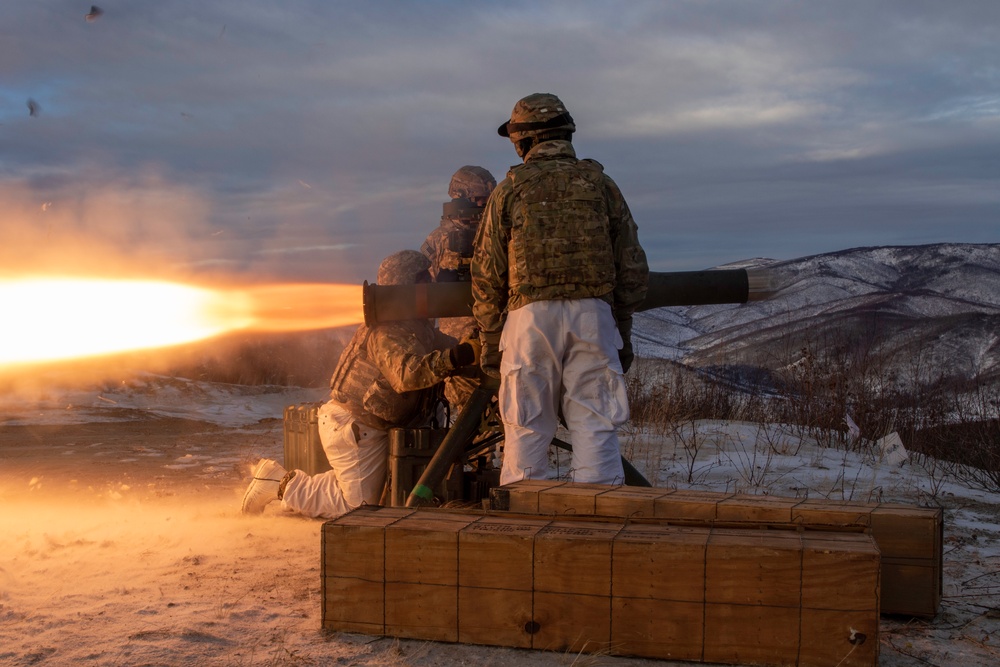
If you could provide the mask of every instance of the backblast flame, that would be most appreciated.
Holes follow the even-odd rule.
[[[48,277],[0,280],[0,367],[108,355],[184,344],[236,331],[295,331],[357,324],[362,321],[361,286],[337,285],[276,285],[243,289],[213,289],[160,281]]]
[[[228,300],[211,290],[166,282],[64,278],[22,279],[0,283],[0,308],[4,312],[6,323],[0,331],[0,364],[15,364],[93,356],[181,344],[213,336],[250,323],[246,305]]]

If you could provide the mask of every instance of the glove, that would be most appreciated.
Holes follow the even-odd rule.
[[[481,361],[482,349],[482,344],[478,336],[468,338],[464,339],[460,345],[469,345],[474,353],[474,359],[469,365],[479,365]]]
[[[623,374],[628,371],[634,360],[634,354],[631,340],[632,322],[631,315],[617,318],[617,327],[623,341],[623,346],[619,353],[619,358],[622,368]]]
[[[450,350],[450,356],[453,367],[457,369],[467,366],[475,365],[479,360],[479,353],[482,348],[478,344],[474,346],[470,341],[464,341],[457,345]]]
[[[482,340],[480,365],[483,373],[495,379],[500,379],[500,366],[502,354],[499,348],[499,334],[493,335],[481,335]]]
[[[625,341],[623,348],[619,352],[619,358],[622,368],[623,375],[628,371],[634,360],[634,353],[631,341]]]

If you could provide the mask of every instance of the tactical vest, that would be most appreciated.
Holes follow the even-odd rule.
[[[421,416],[421,411],[434,401],[427,389],[400,393],[395,391],[373,361],[368,350],[371,329],[362,325],[356,332],[342,354],[330,382],[331,397],[348,408],[354,417],[363,423],[372,427],[382,429],[408,426]]]
[[[513,185],[511,241],[509,255],[509,283],[512,291],[544,292],[551,298],[601,297],[614,289],[616,276],[608,207],[602,167],[594,161],[569,159],[532,160],[512,168],[509,174]]]

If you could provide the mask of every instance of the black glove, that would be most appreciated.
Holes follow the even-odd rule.
[[[631,316],[617,318],[617,327],[623,341],[623,346],[619,353],[619,358],[624,374],[628,371],[634,360],[634,354],[631,340],[632,320]]]
[[[631,341],[625,341],[623,348],[619,352],[619,358],[622,368],[622,373],[627,373],[634,360],[634,355]]]
[[[451,361],[454,368],[460,368],[476,364],[478,361],[477,347],[478,343],[474,346],[471,342],[465,341],[452,348],[450,354]]]

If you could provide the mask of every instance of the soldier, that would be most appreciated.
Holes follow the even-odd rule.
[[[630,336],[634,308],[645,298],[648,268],[635,223],[619,188],[596,161],[577,159],[571,140],[576,125],[559,98],[551,94],[532,94],[520,100],[497,133],[511,140],[524,163],[513,167],[488,200],[475,245],[472,273],[475,316],[482,334],[482,371],[500,379],[499,402],[506,437],[501,484],[549,476],[548,447],[555,434],[560,412],[572,437],[574,481],[610,484],[624,480],[616,428],[627,421],[629,415],[623,375],[633,358]]]
[[[430,321],[421,319],[359,327],[341,356],[331,380],[330,400],[317,410],[320,439],[332,470],[311,476],[299,470],[287,471],[275,461],[263,458],[253,467],[252,480],[244,495],[242,510],[244,514],[260,514],[271,501],[281,500],[283,508],[314,518],[334,518],[365,503],[379,503],[385,481],[388,452],[388,428],[426,426],[433,409],[439,383],[462,368],[478,363],[478,343],[466,342],[451,346],[451,341],[435,329]],[[389,256],[380,265],[376,282],[381,286],[429,282],[430,263],[419,251],[405,250]]]
[[[466,165],[457,170],[451,178],[448,193],[452,200],[444,205],[440,225],[428,235],[420,250],[431,262],[430,273],[435,282],[467,281],[471,279],[470,270],[474,240],[486,201],[497,184],[492,174],[483,167]],[[454,375],[445,381],[445,396],[452,408],[454,417],[466,404],[477,383],[475,379]],[[457,342],[478,337],[475,319],[471,317],[443,318],[439,322],[439,329]]]
[[[434,282],[470,281],[470,267],[474,240],[486,202],[497,183],[492,174],[483,167],[466,165],[456,171],[451,178],[448,191],[451,201],[444,204],[440,225],[428,235],[421,248],[421,252],[432,262],[430,272]]]

